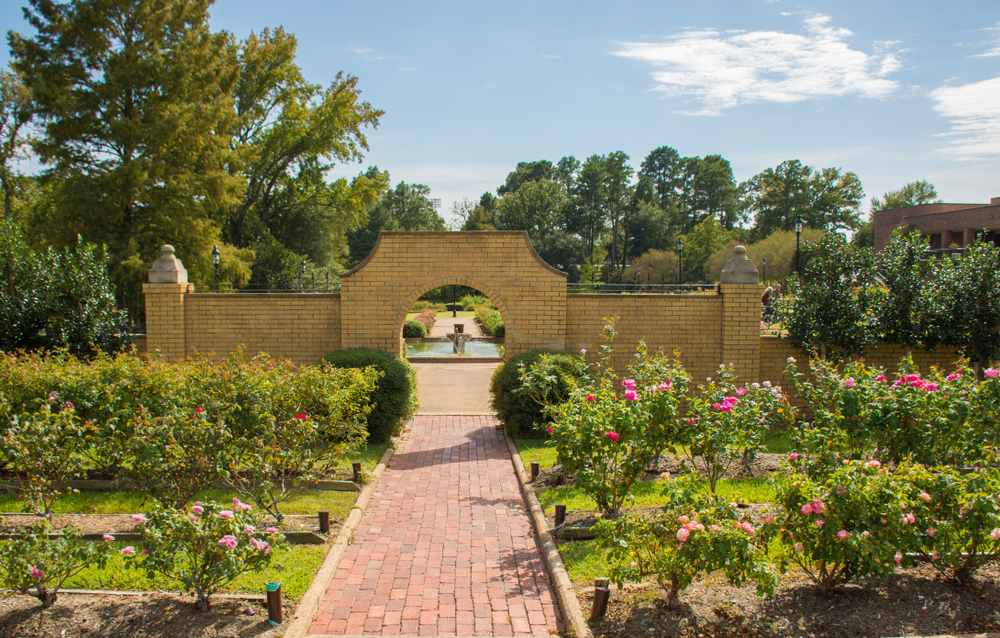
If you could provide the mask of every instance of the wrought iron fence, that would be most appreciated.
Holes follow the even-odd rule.
[[[567,292],[571,294],[718,294],[719,290],[718,284],[667,284],[645,283],[568,283]]]
[[[141,334],[145,333],[145,328],[146,318],[144,297],[141,288],[135,289],[124,288],[120,292],[116,299],[116,305],[118,309],[125,312],[127,317],[127,322],[120,327],[121,331],[128,334]]]
[[[207,283],[203,281],[194,283],[194,293],[256,293],[260,294],[267,293],[313,293],[340,294],[340,280],[326,281],[309,278],[310,279],[294,280],[289,282],[269,283],[248,283],[228,281],[221,281],[217,284],[213,282]]]

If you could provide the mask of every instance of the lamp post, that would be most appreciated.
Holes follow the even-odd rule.
[[[457,317],[457,286],[454,284],[452,288],[453,292],[453,304],[452,302],[453,310],[453,318]]]
[[[795,220],[794,227],[796,234],[796,273],[798,276],[800,269],[800,237],[803,226],[803,221],[800,213]]]
[[[302,278],[305,272],[306,268],[306,262],[304,258],[301,262],[300,267],[300,276],[299,278],[300,290],[302,286]]]
[[[214,268],[216,292],[219,292],[219,271],[221,258],[221,254],[216,244],[211,254]]]
[[[766,280],[767,282],[766,273],[766,268],[767,260],[765,256],[762,261],[762,278],[765,285],[766,287]]]
[[[677,282],[679,286],[681,282],[683,248],[683,239],[678,237],[677,245],[677,249],[679,254],[678,277]]]

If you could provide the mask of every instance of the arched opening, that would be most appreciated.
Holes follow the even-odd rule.
[[[475,291],[490,300],[502,317],[504,328],[503,344],[504,359],[511,343],[511,334],[514,327],[514,320],[502,298],[491,288],[478,281],[461,277],[442,277],[427,282],[412,291],[401,305],[394,323],[394,333],[399,343],[399,355],[403,357],[407,356],[407,343],[403,335],[403,327],[410,309],[427,293],[445,286],[461,286]],[[475,319],[469,316],[468,323],[474,323]]]

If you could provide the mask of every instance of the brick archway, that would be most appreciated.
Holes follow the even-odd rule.
[[[497,308],[503,319],[505,327],[512,324],[512,318],[501,297],[482,283],[468,278],[438,278],[419,287],[408,296],[396,318],[394,326],[400,340],[400,355],[405,354],[405,346],[402,334],[403,325],[409,309],[426,293],[442,286],[453,285],[467,286],[475,289],[491,300]],[[507,340],[505,335],[503,347],[507,348]]]
[[[370,347],[396,353],[402,353],[401,331],[406,312],[422,294],[442,285],[461,284],[480,290],[495,303],[505,322],[505,357],[537,348],[564,349],[566,328],[566,274],[545,263],[533,249],[525,231],[483,232],[382,232],[368,257],[355,268],[341,276],[341,342],[343,348]]]

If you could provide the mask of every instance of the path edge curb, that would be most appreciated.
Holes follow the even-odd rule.
[[[591,630],[584,617],[571,580],[551,531],[548,527],[543,511],[533,488],[528,484],[527,477],[523,462],[512,438],[504,433],[504,437],[512,457],[521,490],[530,510],[532,520],[542,547],[542,554],[549,572],[553,586],[567,625],[571,627],[576,638],[594,638]]]
[[[333,579],[342,557],[350,543],[353,535],[360,523],[363,515],[395,450],[391,446],[385,451],[373,473],[373,478],[360,492],[355,504],[340,530],[339,534],[327,553],[321,566],[307,591],[300,600],[295,610],[293,619],[285,631],[281,634],[283,638],[303,638],[307,635],[321,603]]]

